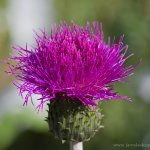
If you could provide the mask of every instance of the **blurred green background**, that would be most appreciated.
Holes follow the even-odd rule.
[[[96,136],[89,142],[84,142],[84,150],[100,150],[127,149],[128,144],[132,144],[129,149],[136,150],[146,150],[150,149],[150,48],[150,0],[79,0],[35,0],[31,1],[27,0],[0,0],[0,59],[7,59],[11,50],[11,45],[24,38],[25,39],[27,28],[29,32],[27,37],[31,38],[32,34],[32,29],[38,30],[38,28],[45,26],[49,31],[52,24],[60,22],[58,20],[64,20],[70,23],[73,19],[78,24],[84,26],[87,21],[92,22],[96,20],[102,23],[106,40],[109,35],[112,39],[115,34],[117,40],[123,33],[125,36],[124,43],[129,45],[128,53],[134,53],[134,56],[127,62],[130,64],[135,64],[138,60],[142,59],[140,65],[136,68],[135,75],[126,81],[128,82],[123,85],[118,83],[116,90],[123,95],[127,95],[132,98],[133,102],[115,101],[103,102],[102,104],[104,117],[103,122],[105,128],[100,130]],[[60,141],[55,140],[48,132],[48,125],[43,121],[46,116],[46,112],[36,113],[33,107],[22,107],[22,102],[16,91],[11,84],[13,77],[5,74],[6,66],[0,61],[0,150],[48,150],[48,149],[63,150],[68,149],[68,143],[62,145]],[[144,146],[140,145],[138,146],[135,144],[143,144]]]

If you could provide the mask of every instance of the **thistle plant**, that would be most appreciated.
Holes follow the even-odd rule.
[[[108,38],[108,43],[105,42],[104,35],[101,24],[95,22],[91,26],[88,22],[85,28],[77,25],[73,22],[70,26],[65,22],[61,22],[60,24],[52,28],[50,34],[48,34],[42,30],[40,34],[35,33],[35,45],[31,47],[26,46],[25,48],[17,46],[18,47],[13,47],[16,53],[10,59],[15,62],[15,66],[9,63],[9,69],[8,73],[15,75],[17,80],[14,83],[20,91],[20,96],[25,92],[24,104],[27,105],[29,100],[34,93],[40,95],[39,102],[37,106],[38,112],[46,104],[48,104],[48,113],[47,120],[50,132],[57,138],[63,141],[81,142],[90,140],[101,127],[101,121],[103,116],[101,112],[101,107],[100,103],[103,101],[107,101],[112,99],[125,100],[131,100],[127,97],[118,95],[114,90],[116,82],[122,82],[126,78],[132,75],[134,66],[126,66],[124,63],[131,55],[126,56],[128,46],[123,44],[123,36],[120,37],[119,41],[115,44],[115,37],[110,43],[110,38]]]

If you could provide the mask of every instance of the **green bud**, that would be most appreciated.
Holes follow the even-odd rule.
[[[76,141],[74,142],[86,141],[90,140],[90,138],[94,136],[97,131],[101,128],[102,128],[101,124],[101,120],[103,116],[100,111],[100,108],[97,106],[93,108],[94,107],[89,107],[85,105],[84,105],[78,101],[70,101],[69,99],[65,100],[60,100],[56,99],[58,100],[54,100],[48,104],[49,109],[48,114],[47,120],[49,127],[49,131],[57,138],[63,141]]]

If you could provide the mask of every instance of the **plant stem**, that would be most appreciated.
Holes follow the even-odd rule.
[[[83,142],[76,142],[70,141],[70,150],[83,150]]]

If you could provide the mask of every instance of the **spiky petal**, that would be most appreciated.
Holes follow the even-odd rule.
[[[14,74],[19,82],[15,82],[15,84],[20,90],[21,95],[25,92],[25,104],[27,104],[29,98],[33,94],[37,94],[42,97],[37,100],[40,100],[38,107],[43,107],[44,102],[51,101],[58,94],[62,100],[65,95],[70,97],[73,102],[76,99],[86,105],[90,105],[95,106],[97,101],[101,101],[113,99],[117,99],[128,100],[128,97],[120,96],[112,91],[114,88],[114,82],[122,82],[124,78],[126,78],[131,75],[134,67],[132,66],[125,66],[124,63],[131,55],[125,57],[128,47],[127,45],[123,45],[123,36],[121,36],[119,42],[115,43],[114,39],[112,43],[110,43],[110,38],[108,43],[105,42],[103,33],[101,25],[96,22],[91,26],[88,22],[85,28],[79,26],[74,23],[73,22],[71,26],[66,23],[61,23],[57,26],[54,26],[51,31],[50,35],[47,35],[45,31],[41,31],[41,35],[36,34],[35,40],[36,42],[36,46],[30,48],[14,47],[14,49],[18,54],[10,58],[17,63],[14,66],[9,64],[10,69],[9,73]]]

